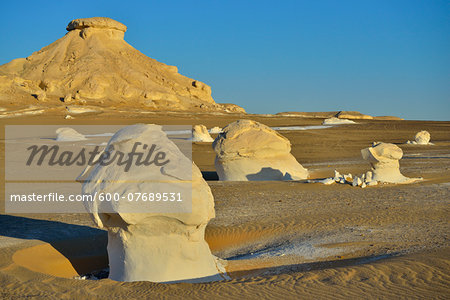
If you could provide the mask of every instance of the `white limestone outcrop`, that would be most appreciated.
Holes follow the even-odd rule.
[[[123,165],[112,164],[106,165],[96,164],[78,177],[84,180],[82,189],[84,194],[106,193],[120,196],[119,201],[101,201],[85,202],[86,209],[90,212],[95,224],[108,230],[108,252],[110,268],[109,278],[118,281],[145,281],[160,282],[193,281],[216,278],[222,270],[218,261],[212,254],[204,238],[206,224],[215,216],[213,196],[209,187],[202,177],[200,170],[191,162],[167,136],[158,125],[137,124],[125,127],[115,133],[108,143],[106,152],[112,156],[120,152],[130,154],[137,143],[156,145],[156,149],[165,153],[164,158],[159,153],[159,164],[154,163],[149,165],[132,165],[126,173]],[[155,192],[176,192],[178,188],[188,185],[192,195],[192,206],[188,205],[190,212],[181,212],[176,209],[167,209],[175,202],[158,202],[160,206],[153,206],[155,202],[144,203],[127,199],[130,194],[134,195]],[[161,165],[161,159],[170,161]]]
[[[62,128],[58,128],[56,131],[56,136],[55,140],[58,141],[79,141],[86,140],[86,137],[72,128],[68,127],[64,127]]]
[[[251,120],[239,120],[226,126],[213,143],[213,148],[216,154],[215,165],[220,180],[231,181],[253,181],[276,180],[299,180],[308,178],[308,172],[295,158],[291,153],[291,145],[288,139],[278,133],[265,125]]]
[[[357,123],[351,120],[346,119],[342,119],[335,117],[325,119],[322,123],[322,125],[333,125],[350,124],[354,124]]]
[[[213,142],[214,140],[210,135],[207,129],[204,125],[194,125],[192,129],[192,141],[195,142]]]

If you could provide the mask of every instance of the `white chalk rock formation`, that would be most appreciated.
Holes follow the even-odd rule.
[[[240,120],[227,125],[213,143],[213,148],[216,154],[215,165],[219,180],[238,181],[290,180],[299,180],[308,178],[308,171],[302,166],[297,161],[291,153],[291,145],[288,139],[278,133],[265,125],[251,120]]]
[[[209,131],[210,134],[218,134],[222,132],[222,128],[216,126],[216,127],[211,128]]]
[[[415,137],[415,141],[416,143],[421,145],[425,145],[429,144],[430,140],[430,133],[427,131],[421,131],[417,133],[416,133]]]
[[[120,129],[110,140],[106,148],[114,147],[110,154],[121,152],[130,153],[136,143],[153,143],[166,154],[164,158],[170,162],[160,167],[155,164],[145,166],[133,165],[128,172],[124,172],[124,167],[116,164],[103,165],[97,164],[80,176],[85,180],[82,189],[84,194],[107,193],[128,197],[131,193],[147,193],[158,191],[161,186],[166,187],[166,192],[175,191],[175,187],[184,184],[192,188],[192,212],[160,212],[146,211],[147,206],[132,206],[144,204],[134,201],[122,200],[108,202],[104,201],[84,202],[97,226],[108,229],[108,252],[110,268],[109,278],[118,281],[138,281],[169,282],[209,278],[219,276],[219,266],[204,238],[205,229],[210,219],[215,218],[214,201],[210,188],[203,179],[200,171],[178,148],[167,136],[158,125],[137,124]],[[130,211],[133,207],[137,212]]]
[[[207,129],[204,125],[194,125],[192,129],[192,141],[195,142],[213,142],[214,140],[210,135]]]
[[[78,132],[72,128],[66,127],[62,127],[64,128],[58,128],[56,131],[56,135],[57,135],[55,140],[58,141],[77,141],[86,140],[86,137],[82,134]]]
[[[403,155],[402,149],[393,144],[385,143],[376,143],[371,147],[363,149],[361,151],[363,159],[369,161],[372,167],[371,178],[365,178],[365,183],[369,186],[368,182],[378,181],[388,183],[409,183],[418,180],[418,178],[410,178],[406,177],[400,173],[399,162]],[[365,177],[368,177],[367,173]]]
[[[322,123],[322,125],[333,125],[350,124],[354,124],[357,123],[351,120],[346,119],[342,119],[335,117],[330,117],[332,118],[325,119]]]

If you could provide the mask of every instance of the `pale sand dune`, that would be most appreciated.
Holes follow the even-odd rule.
[[[382,185],[361,190],[342,185],[330,186],[305,184],[301,182],[227,182],[209,181],[215,200],[216,216],[207,227],[206,238],[214,255],[228,260],[227,271],[231,279],[227,281],[195,284],[159,284],[148,282],[119,283],[108,279],[94,280],[63,279],[105,267],[105,234],[94,228],[87,214],[30,214],[21,216],[1,215],[2,223],[0,243],[0,295],[4,298],[32,297],[65,299],[84,298],[120,298],[135,299],[167,297],[177,299],[229,299],[370,298],[445,298],[450,293],[448,226],[450,183],[450,122],[372,121],[361,120],[356,124],[344,128],[329,128],[318,130],[291,131],[283,133],[292,143],[292,154],[311,171],[311,179],[332,176],[336,164],[342,173],[360,173],[368,168],[360,156],[360,149],[370,146],[373,141],[381,140],[399,145],[404,153],[400,172],[409,177],[423,176],[425,181],[406,186]],[[208,117],[204,115],[150,115],[146,117],[129,115],[127,119],[112,114],[107,118],[110,124],[130,124],[140,122],[180,124],[204,124],[208,127],[225,125],[235,120],[236,116]],[[195,144],[193,159],[202,171],[214,171],[214,153],[210,145]],[[321,120],[298,121],[287,118],[254,116],[256,120],[270,126],[296,126],[319,125]],[[432,135],[436,146],[419,148],[401,143],[425,126]],[[91,119],[82,115],[74,120],[63,120],[61,116],[48,117],[46,122],[70,126]],[[32,117],[25,122],[36,123],[37,117]]]

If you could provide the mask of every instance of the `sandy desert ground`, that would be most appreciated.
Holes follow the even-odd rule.
[[[448,238],[449,227],[450,177],[450,122],[374,120],[356,120],[357,124],[335,126],[324,129],[281,131],[292,143],[292,153],[302,165],[310,170],[312,178],[331,177],[335,168],[342,173],[360,173],[369,169],[369,164],[361,159],[360,150],[371,145],[373,141],[391,142],[402,148],[404,156],[400,163],[402,173],[409,177],[423,177],[424,181],[407,185],[382,185],[363,189],[345,185],[325,185],[303,181],[281,182],[218,182],[214,170],[214,154],[210,143],[194,143],[193,148],[193,159],[203,172],[214,194],[216,217],[207,227],[206,239],[215,255],[226,260],[229,279],[220,282],[163,284],[147,282],[117,282],[107,279],[93,280],[89,279],[81,280],[73,277],[94,273],[98,277],[105,277],[103,273],[93,272],[107,267],[106,244],[106,232],[95,228],[88,214],[1,214],[0,242],[0,297],[7,299],[36,298],[62,299],[113,298],[141,299],[145,298],[248,299],[275,298],[279,299],[324,298],[348,299],[353,298],[448,298],[450,294],[450,246]],[[45,117],[31,116],[0,120],[1,124],[125,124],[144,123],[223,126],[243,116],[230,114],[150,114],[106,112],[102,114],[79,115],[73,120],[64,120],[63,115],[57,114]],[[323,120],[292,117],[249,115],[244,117],[256,120],[270,126],[297,126],[320,125]],[[403,144],[421,130],[430,131],[433,146],[409,145]],[[1,146],[4,153],[4,137]],[[4,168],[3,155],[0,164]]]

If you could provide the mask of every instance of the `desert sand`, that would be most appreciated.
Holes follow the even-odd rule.
[[[371,146],[375,140],[395,144],[404,151],[400,169],[406,177],[424,177],[423,181],[405,185],[383,184],[362,189],[346,185],[332,185],[312,184],[305,181],[273,182],[218,182],[214,166],[215,154],[209,143],[193,143],[193,159],[211,188],[214,198],[216,215],[206,227],[206,238],[213,255],[228,261],[226,269],[229,279],[217,282],[164,284],[148,282],[119,282],[107,279],[107,271],[97,272],[107,267],[107,232],[94,226],[88,214],[1,214],[0,295],[4,298],[31,298],[40,297],[64,299],[113,298],[141,299],[145,298],[250,299],[273,298],[293,299],[304,298],[446,298],[449,294],[450,245],[448,239],[450,180],[450,122],[378,120],[359,119],[356,124],[340,125],[317,129],[280,131],[292,144],[292,154],[310,173],[310,178],[317,179],[333,176],[335,169],[343,173],[362,174],[369,166],[361,157],[360,150]],[[210,128],[217,126],[222,127],[243,117],[235,114],[150,113],[106,111],[81,114],[72,120],[64,120],[65,111],[57,111],[44,117],[31,115],[1,120],[1,124],[59,124],[68,127],[75,124],[127,124],[144,123],[167,124],[203,124]],[[312,126],[321,124],[324,118],[246,115],[245,119],[252,119],[269,126]],[[432,135],[434,146],[403,144],[406,140],[424,128]],[[84,280],[73,278],[86,275]],[[93,281],[92,274],[101,279]],[[3,155],[0,163],[4,167]]]

